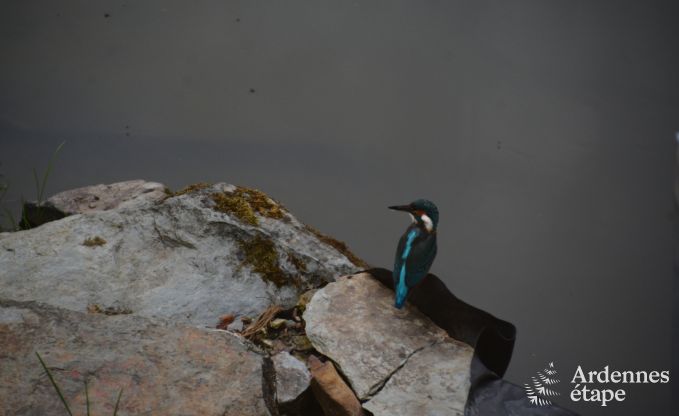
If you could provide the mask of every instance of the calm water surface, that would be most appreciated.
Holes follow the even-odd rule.
[[[528,1],[513,5],[487,2],[389,2],[312,5],[301,2],[231,2],[227,4],[150,1],[141,4],[113,1],[105,5],[70,2],[10,3],[0,15],[0,48],[7,59],[0,69],[0,169],[12,186],[5,203],[15,208],[20,196],[34,197],[31,168],[42,169],[59,142],[66,141],[47,189],[52,193],[79,186],[140,178],[162,182],[175,189],[197,181],[224,181],[262,189],[283,203],[302,220],[347,242],[355,252],[376,266],[391,267],[394,248],[409,219],[385,208],[426,196],[440,208],[439,253],[433,269],[459,297],[517,325],[519,338],[507,379],[521,384],[550,361],[556,362],[564,386],[578,364],[587,369],[669,369],[676,358],[676,289],[673,274],[673,218],[674,133],[679,127],[678,7],[672,2],[556,2]],[[655,414],[671,414],[671,385],[629,387],[626,401],[614,409],[571,405],[564,396],[558,402],[588,415],[638,415],[649,402],[657,406]]]

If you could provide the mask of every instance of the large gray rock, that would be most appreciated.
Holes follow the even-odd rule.
[[[162,184],[127,182],[128,186],[114,184],[105,189],[137,189],[118,199],[120,203],[104,203],[89,210],[78,203],[68,210],[84,213],[69,216],[26,231],[0,234],[0,285],[4,297],[19,300],[35,300],[78,311],[86,310],[88,305],[200,325],[214,326],[221,314],[257,315],[273,303],[291,307],[303,291],[343,274],[352,273],[359,269],[358,262],[340,243],[324,237],[298,221],[285,209],[259,192],[224,184],[193,187],[179,194],[159,196]],[[70,206],[62,197],[58,197],[60,207]],[[72,194],[85,195],[97,193],[91,190]]]
[[[37,303],[0,300],[0,415],[20,415],[63,416],[66,412],[35,354],[40,353],[75,414],[85,414],[85,381],[87,381],[92,414],[112,415],[119,389],[123,388],[119,415],[268,415],[262,372],[263,357],[249,349],[240,338],[225,331],[209,330],[153,320],[131,315],[110,316],[74,312]]]
[[[316,349],[333,360],[348,380],[359,398],[365,401],[364,407],[377,415],[394,415],[431,414],[462,415],[469,388],[469,371],[474,350],[468,345],[450,338],[447,333],[409,304],[402,311],[393,307],[393,293],[376,281],[367,273],[342,278],[317,291],[308,305],[304,314],[307,335]]]

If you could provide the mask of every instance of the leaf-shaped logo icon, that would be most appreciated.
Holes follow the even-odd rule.
[[[550,398],[561,395],[560,393],[547,386],[552,386],[559,383],[560,381],[557,377],[558,374],[553,362],[550,362],[544,370],[538,371],[535,377],[531,377],[531,382],[524,384],[524,389],[530,404],[538,406],[548,406],[552,405]]]

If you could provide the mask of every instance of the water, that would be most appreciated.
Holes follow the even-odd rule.
[[[396,242],[408,223],[407,215],[385,209],[423,196],[436,202],[441,213],[438,257],[432,269],[458,297],[517,325],[519,340],[506,378],[520,384],[553,360],[565,386],[578,364],[587,369],[670,369],[673,360],[674,256],[673,214],[674,142],[679,104],[679,59],[676,54],[676,6],[668,2],[617,2],[613,5],[530,2],[514,5],[485,2],[394,2],[310,5],[299,2],[204,4],[165,2],[90,4],[10,4],[0,18],[0,46],[6,58],[0,71],[0,170],[12,186],[7,198],[14,208],[21,195],[34,198],[31,168],[43,169],[56,145],[66,140],[48,185],[49,193],[85,185],[141,178],[162,182],[174,189],[198,181],[224,181],[259,188],[285,204],[300,219],[340,239],[371,264],[391,268]],[[586,415],[637,415],[651,402],[657,414],[670,414],[672,385],[629,386],[626,402],[605,407],[572,405],[565,395],[557,401]]]

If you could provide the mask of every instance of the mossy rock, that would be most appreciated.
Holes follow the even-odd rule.
[[[256,189],[238,186],[231,191],[217,192],[210,193],[210,197],[214,203],[213,209],[234,217],[246,224],[253,226],[259,225],[259,217],[278,219],[285,219],[287,210],[278,202],[269,197],[264,193]],[[350,251],[345,243],[324,234],[313,227],[306,225],[306,230],[312,233],[322,242],[334,248],[343,255],[356,266],[366,268],[370,267],[367,263]],[[196,192],[212,187],[207,183],[196,183],[174,193],[175,196]],[[307,271],[307,266],[305,260],[288,252],[288,260],[299,272],[303,273]],[[270,264],[272,267],[266,267],[269,276],[273,276],[273,261],[264,260],[259,263]],[[278,281],[278,277],[271,280]]]
[[[243,222],[254,226],[258,224],[258,220],[252,208],[246,200],[242,198],[229,193],[223,192],[225,193],[214,193],[210,195],[215,204],[214,209],[217,211],[232,215],[236,217]]]
[[[237,187],[231,192],[214,193],[210,195],[215,204],[214,209],[234,216],[245,223],[252,225],[258,225],[259,221],[256,214],[268,218],[281,219],[285,217],[285,209],[278,203],[259,190],[242,187]]]
[[[238,244],[245,256],[244,263],[250,266],[257,273],[261,275],[264,279],[273,283],[279,288],[290,282],[289,276],[281,268],[276,248],[273,242],[269,239],[262,236],[257,236],[248,240],[238,240]]]
[[[303,273],[307,271],[307,265],[306,261],[297,255],[290,251],[287,254],[288,261],[295,267],[298,271]]]
[[[196,192],[210,187],[211,185],[212,184],[201,182],[199,183],[192,184],[178,191],[173,193],[168,189],[166,190],[166,194],[170,194],[173,196],[178,196],[182,195]]]

